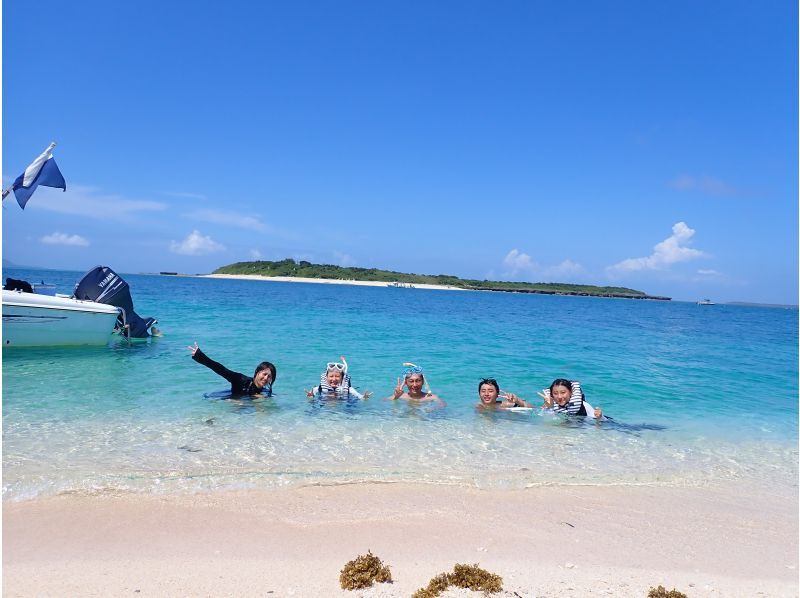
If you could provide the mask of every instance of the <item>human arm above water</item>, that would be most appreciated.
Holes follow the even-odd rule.
[[[519,397],[513,393],[509,392],[501,391],[500,395],[499,395],[502,399],[501,408],[520,407],[524,407],[531,408],[534,406],[523,399]]]
[[[360,400],[365,400],[369,398],[372,394],[372,392],[366,389],[363,394],[351,386],[348,390],[349,396],[356,398]]]
[[[553,401],[549,389],[545,389],[542,391],[537,391],[537,394],[543,399],[543,403],[541,407],[544,409],[551,408],[553,404]]]
[[[579,381],[571,381],[571,394],[568,401],[564,404],[560,404],[553,398],[549,388],[537,393],[545,400],[542,408],[551,409],[556,413],[566,414],[572,416],[584,416],[595,419],[603,419],[602,409],[593,407],[586,400]]]
[[[403,378],[398,377],[396,386],[391,396],[387,397],[387,400],[396,400],[403,396],[404,392],[403,387]]]
[[[188,347],[193,360],[210,369],[214,372],[228,381],[232,386],[237,388],[250,383],[252,379],[240,373],[230,370],[218,362],[211,359],[201,350],[196,342],[193,345]]]

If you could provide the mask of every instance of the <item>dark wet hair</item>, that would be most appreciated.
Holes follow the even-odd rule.
[[[274,383],[277,375],[276,368],[271,362],[265,361],[262,362],[256,367],[254,377],[264,370],[269,369],[272,374],[272,382]]]
[[[493,386],[499,394],[499,386],[496,380],[492,378],[483,378],[479,383],[478,388],[479,393],[481,388],[481,387],[486,384]]]
[[[552,384],[550,385],[549,389],[552,394],[554,387],[559,386],[563,386],[567,388],[572,393],[572,382],[569,380],[560,378],[555,380],[554,380]]]

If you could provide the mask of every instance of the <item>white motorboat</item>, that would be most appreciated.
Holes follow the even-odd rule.
[[[155,332],[155,318],[141,318],[135,312],[127,283],[109,267],[97,266],[86,274],[78,283],[72,296],[55,294],[55,285],[42,283],[32,285],[26,281],[8,278],[2,290],[2,347],[78,345],[102,345],[107,343],[115,329],[128,340],[135,338],[147,338]],[[66,189],[66,183],[51,154],[56,143],[52,143],[2,194],[3,201],[12,190],[23,209],[38,185]]]
[[[92,345],[104,345],[108,343],[122,310],[117,307],[91,301],[82,301],[64,295],[56,296],[24,292],[17,290],[2,290],[2,342],[4,347],[27,346]]]
[[[141,318],[134,310],[128,284],[109,267],[98,266],[87,273],[78,283],[72,296],[55,294],[53,285],[39,284],[31,285],[25,281],[8,278],[2,291],[3,347],[82,345],[103,345],[109,342],[114,331],[127,340],[144,339],[160,334],[154,326],[158,321],[154,318]]]
[[[697,305],[714,305],[716,304],[709,299],[703,299],[698,301],[697,300]]]

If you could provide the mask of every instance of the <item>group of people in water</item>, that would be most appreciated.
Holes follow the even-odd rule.
[[[241,396],[271,396],[277,373],[276,367],[270,362],[265,361],[258,364],[252,377],[230,370],[207,356],[195,342],[189,349],[193,360],[207,367],[231,383],[231,394]],[[540,407],[560,414],[598,419],[605,419],[600,408],[594,408],[586,400],[579,382],[560,378],[553,381],[550,387],[536,393],[544,400]],[[373,394],[369,391],[359,392],[352,386],[346,358],[342,356],[339,362],[329,362],[320,377],[319,384],[305,391],[308,398],[366,400]],[[387,399],[412,401],[416,403],[436,402],[444,406],[444,401],[431,391],[422,368],[412,363],[405,363],[393,392]],[[529,410],[537,407],[513,393],[501,390],[497,381],[492,378],[483,378],[478,384],[479,403],[475,406],[481,410]]]

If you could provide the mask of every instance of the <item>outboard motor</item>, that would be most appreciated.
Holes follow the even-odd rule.
[[[128,283],[113,271],[110,267],[98,266],[86,273],[76,286],[72,297],[81,300],[87,300],[122,308],[124,312],[124,321],[117,323],[117,329],[125,336],[131,338],[146,338],[150,335],[149,330],[158,321],[153,318],[142,318],[135,313]]]

